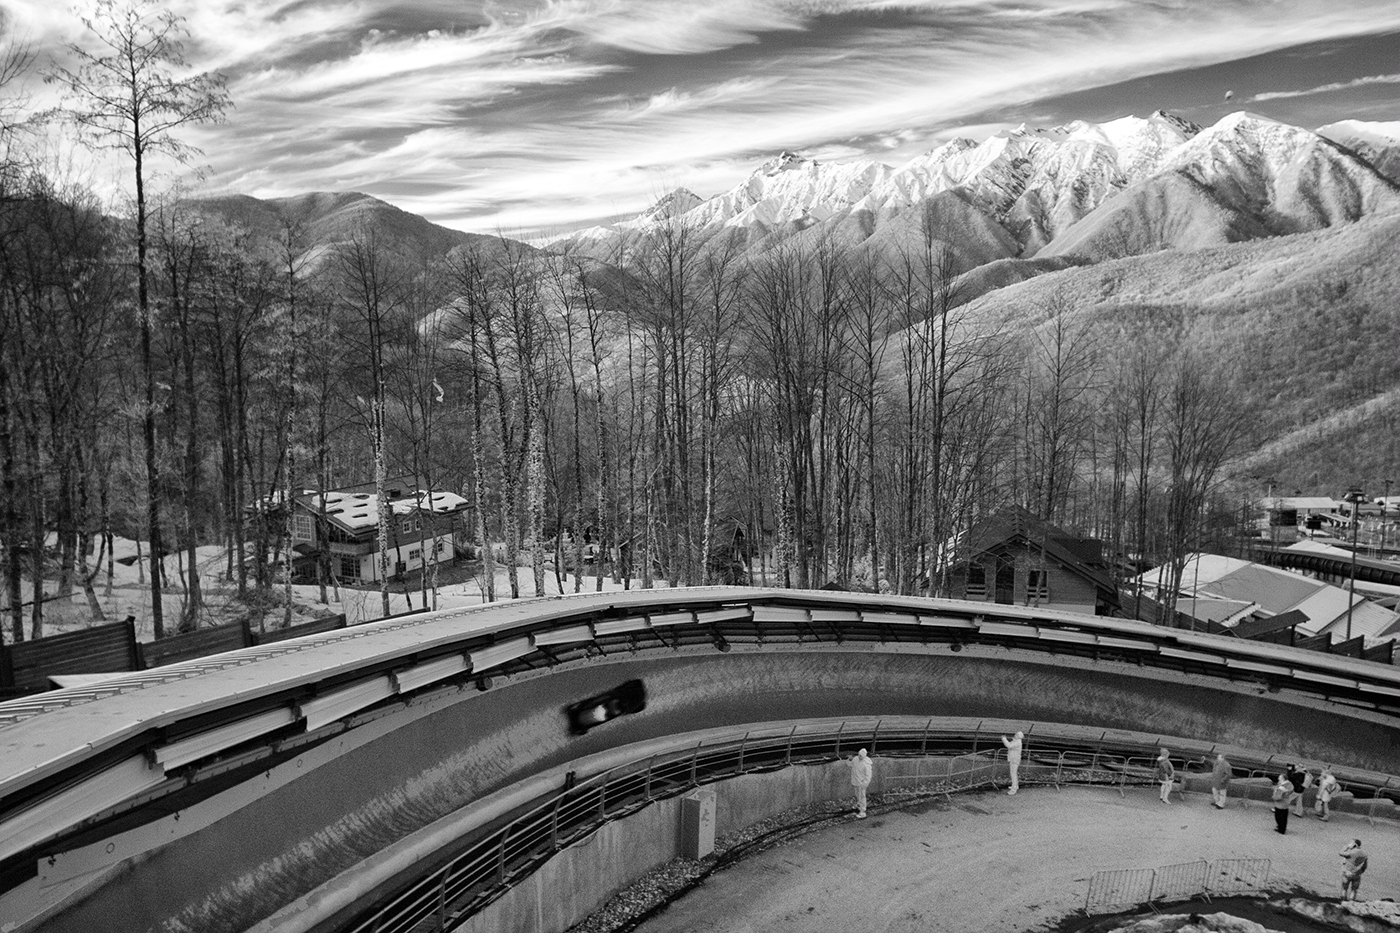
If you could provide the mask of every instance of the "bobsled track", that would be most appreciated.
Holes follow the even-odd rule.
[[[564,929],[617,885],[676,854],[676,796],[708,783],[720,793],[717,821],[721,833],[841,788],[836,759],[868,746],[886,775],[996,774],[988,755],[1004,730],[1025,729],[1028,756],[1045,779],[1127,780],[1164,743],[1179,761],[1224,749],[1241,775],[1289,760],[1332,764],[1357,807],[1393,816],[1400,728],[1400,667],[1122,620],[983,603],[753,588],[695,588],[556,597],[402,617],[238,651],[0,704],[0,930],[411,930],[474,925],[482,929]],[[635,678],[645,684],[647,706],[578,735],[570,735],[567,706]],[[584,862],[566,860],[584,842],[602,847]]]

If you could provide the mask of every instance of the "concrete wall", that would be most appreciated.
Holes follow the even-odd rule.
[[[465,933],[561,933],[604,905],[615,892],[681,854],[681,797],[663,799],[624,819],[608,823],[595,834],[566,849],[456,929]],[[790,810],[825,801],[852,799],[848,765],[841,763],[796,766],[773,772],[748,774],[706,786],[716,792],[717,838]],[[876,755],[871,794],[913,785],[920,778],[935,780],[946,774],[950,759],[881,759]],[[1004,764],[995,771],[1004,775]]]

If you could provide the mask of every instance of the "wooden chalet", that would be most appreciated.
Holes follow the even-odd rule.
[[[1103,556],[1102,541],[1074,534],[1038,518],[1023,507],[1010,505],[975,525],[958,543],[956,562],[950,572],[950,595],[954,598],[1104,615],[1112,614],[1120,608],[1117,591]]]

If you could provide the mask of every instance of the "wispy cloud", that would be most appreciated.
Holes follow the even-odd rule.
[[[1250,100],[1256,102],[1300,97],[1348,90],[1369,85],[1392,84],[1400,84],[1400,74],[1365,76],[1343,82],[1334,82],[1302,90],[1262,92],[1254,95]]]
[[[212,187],[266,197],[329,189],[365,191],[464,230],[529,230],[573,226],[640,210],[675,185],[710,195],[740,182],[765,153],[787,148],[826,158],[866,157],[897,165],[971,124],[1000,125],[1002,110],[1141,77],[1209,66],[1322,40],[1400,30],[1400,5],[1358,0],[1185,0],[1168,4],[1138,0],[414,0],[244,0],[236,3],[169,0],[191,27],[191,62],[227,73],[236,107],[226,125],[194,129],[189,137],[206,151]],[[0,11],[49,52],[82,36],[76,17],[45,0],[0,0]],[[1320,86],[1306,91],[1266,91],[1251,99],[1264,101],[1395,82],[1396,77],[1344,71],[1344,56],[1334,56],[1339,71],[1308,74]],[[1164,99],[1145,108],[1178,106]]]

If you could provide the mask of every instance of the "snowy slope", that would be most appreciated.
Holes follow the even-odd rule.
[[[1400,184],[1400,122],[1372,122],[1352,120],[1344,120],[1318,128],[1318,134],[1354,151],[1390,180]]]
[[[1353,221],[1365,214],[1400,207],[1400,191],[1368,163],[1316,133],[1243,111],[1228,115],[1174,151],[1163,164],[1163,171],[1178,171],[1210,188],[1223,202],[1259,220],[1274,233],[1292,233]]]
[[[703,228],[718,225],[772,229],[785,224],[805,226],[828,219],[858,202],[880,181],[890,173],[889,167],[877,162],[865,161],[821,163],[784,152],[757,169],[740,185],[699,205],[685,215],[687,220]]]
[[[957,187],[965,189],[973,203],[1006,227],[1030,255],[1126,185],[1155,172],[1167,154],[1197,132],[1193,125],[1160,111],[1145,119],[1130,116],[1098,125],[1080,121],[1061,127],[1046,129],[1023,126],[994,136],[979,144],[958,139],[908,163],[872,192],[865,204],[879,216],[889,216],[933,194]]]

